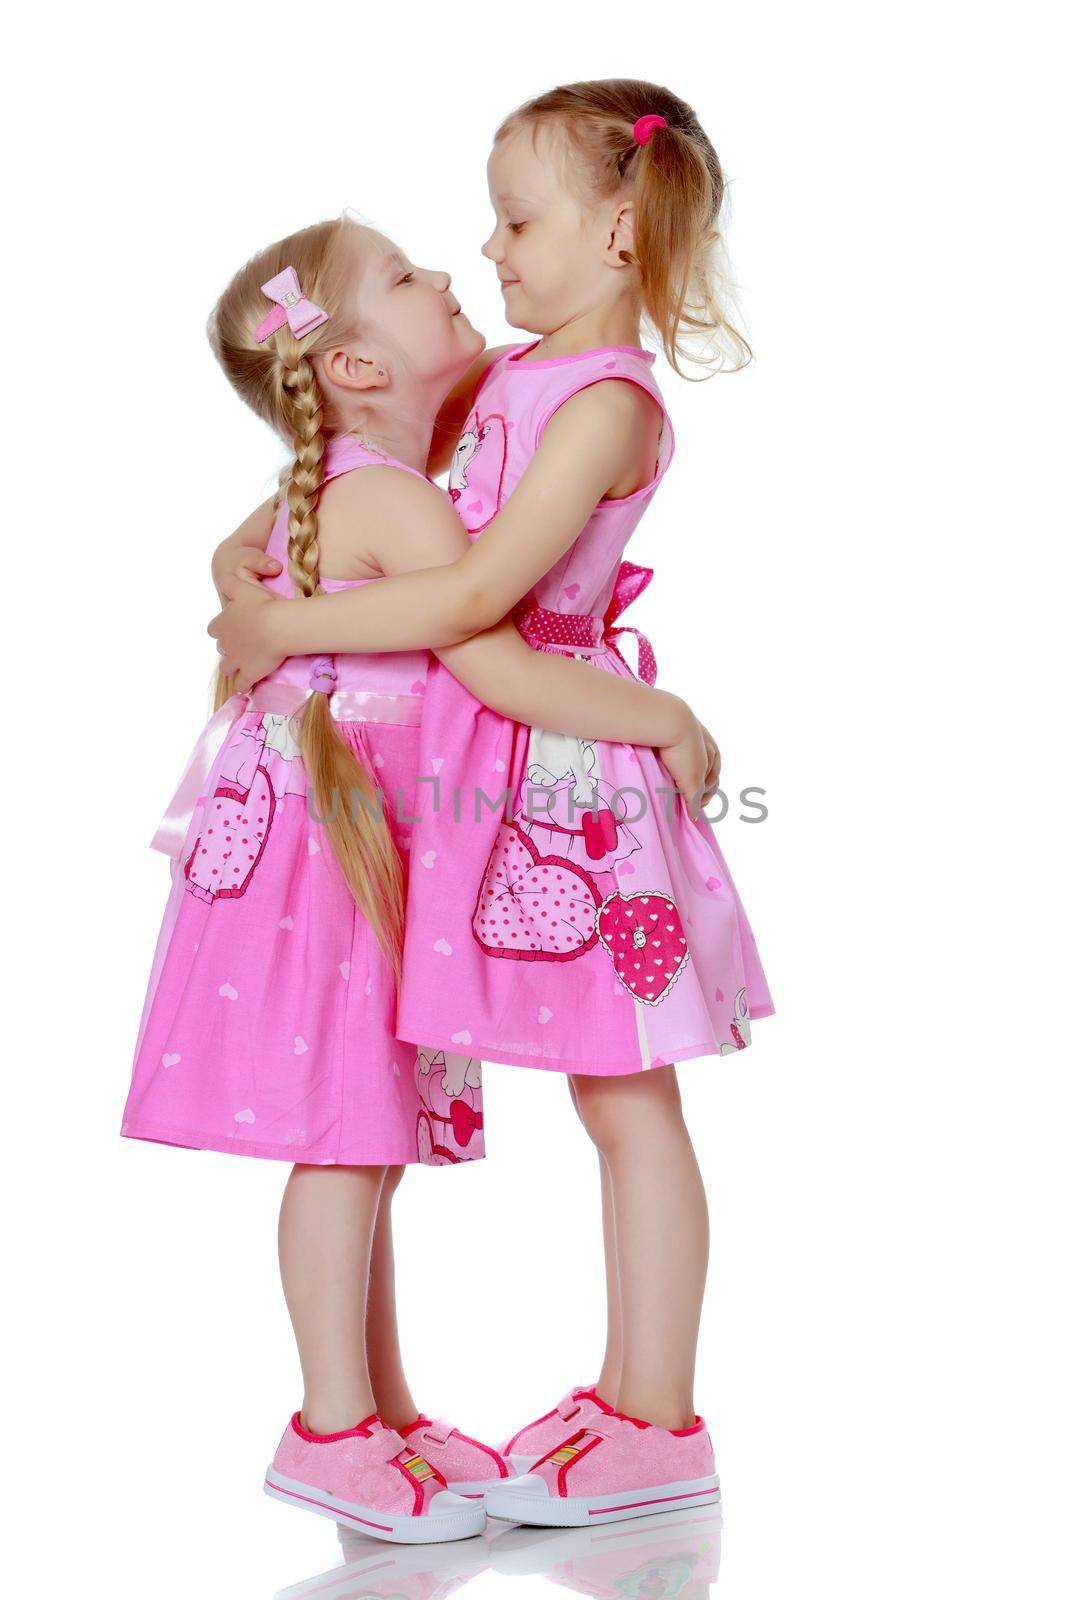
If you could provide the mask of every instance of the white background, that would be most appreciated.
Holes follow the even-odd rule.
[[[278,447],[228,391],[203,338],[206,314],[231,272],[268,239],[351,205],[400,240],[415,260],[451,269],[462,304],[494,343],[507,336],[491,269],[477,250],[490,225],[482,169],[496,122],[517,102],[557,81],[622,73],[665,80],[698,108],[731,177],[731,249],[757,362],[743,375],[689,388],[657,364],[679,434],[679,457],[630,551],[657,571],[636,618],[656,641],[663,682],[687,695],[723,745],[725,790],[764,785],[771,817],[757,828],[728,817],[719,834],[753,920],[779,1010],[747,1054],[678,1069],[710,1196],[715,1236],[697,1395],[720,1453],[726,1520],[719,1591],[730,1598],[1062,1594],[1062,1385],[1061,700],[1052,645],[1062,632],[1060,484],[1052,481],[1062,385],[1062,150],[1053,146],[1054,46],[1034,5],[794,3],[480,7],[261,4],[25,9],[8,32],[3,145],[9,231],[3,274],[7,590],[6,1135],[5,1500],[26,1499],[1,1558],[15,1591],[266,1598],[339,1559],[331,1526],[265,1500],[258,1481],[300,1387],[273,1256],[283,1166],[125,1142],[116,1134],[168,871],[146,845],[208,708],[211,549],[268,489]],[[397,1206],[405,1350],[420,1404],[494,1440],[596,1373],[602,1330],[596,1165],[558,1076],[501,1067],[486,1072],[490,1159],[465,1172],[412,1171]],[[549,1594],[549,1581],[484,1571],[471,1592]],[[452,1243],[430,1251],[423,1224],[448,1209]]]

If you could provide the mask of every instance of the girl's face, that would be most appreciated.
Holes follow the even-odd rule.
[[[356,296],[356,316],[362,343],[381,348],[379,359],[392,368],[392,374],[438,387],[450,387],[485,347],[485,337],[472,327],[452,292],[449,273],[415,267],[393,242],[367,230],[363,243],[361,269]]]
[[[496,265],[508,324],[545,335],[606,303],[619,293],[628,274],[619,272],[618,248],[626,242],[614,225],[618,207],[612,200],[598,205],[582,205],[566,182],[569,151],[562,129],[541,128],[536,149],[530,128],[521,128],[494,148],[486,170],[497,225],[481,250]]]

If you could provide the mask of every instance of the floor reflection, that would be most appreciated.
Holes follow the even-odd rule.
[[[722,1517],[718,1510],[679,1511],[592,1528],[548,1529],[491,1521],[485,1536],[451,1543],[423,1546],[392,1545],[340,1530],[343,1565],[279,1591],[274,1600],[443,1600],[485,1573],[518,1578],[540,1576],[553,1585],[600,1600],[706,1600],[720,1568]],[[484,1594],[500,1592],[482,1584]]]

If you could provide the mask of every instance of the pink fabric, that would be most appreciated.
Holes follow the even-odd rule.
[[[531,1471],[548,1483],[552,1493],[572,1498],[584,1498],[703,1478],[715,1474],[715,1459],[711,1441],[702,1419],[688,1430],[668,1430],[609,1412],[564,1433]]]
[[[450,1424],[440,1419],[435,1420],[421,1415],[413,1423],[398,1431],[404,1439],[421,1453],[444,1477],[449,1484],[478,1482],[495,1478],[508,1478],[510,1469],[500,1453],[475,1438],[466,1435]]]
[[[620,566],[613,594],[603,618],[587,614],[551,611],[527,599],[516,608],[513,619],[526,641],[537,646],[564,645],[573,650],[596,649],[603,641],[620,655],[618,641],[620,634],[629,633],[637,638],[639,650],[638,675],[651,686],[656,683],[657,665],[652,647],[645,635],[635,628],[614,626],[615,620],[644,589],[653,576],[652,570],[624,561]]]
[[[280,1440],[272,1464],[276,1472],[313,1490],[323,1490],[338,1498],[388,1514],[421,1515],[445,1485],[439,1476],[423,1473],[418,1451],[410,1448],[403,1439],[374,1416],[363,1426],[343,1434],[315,1437],[299,1426],[298,1416],[293,1418]]]
[[[427,793],[416,824],[398,1019],[399,1036],[501,1062],[596,1075],[618,1074],[748,1046],[751,1018],[771,1015],[773,1006],[750,927],[709,823],[690,821],[654,751],[535,731],[509,722],[477,702],[438,662],[430,667],[420,740],[419,770],[438,778],[437,802]],[[519,360],[533,345],[511,348],[487,371],[457,447],[448,491],[472,538],[479,535],[510,496],[532,458],[550,417],[576,392],[600,381],[633,382],[663,405],[647,352],[619,346],[551,360]],[[627,497],[600,503],[575,543],[517,608],[538,648],[575,654],[607,672],[633,676],[617,648],[616,618],[648,582],[649,570],[623,561],[623,552],[673,456],[673,431],[664,410],[659,461],[653,482]],[[649,676],[655,664],[646,640],[638,666]],[[515,800],[511,817],[499,809],[509,788]]]
[[[424,1050],[395,1038],[395,980],[333,857],[325,827],[309,814],[306,775],[288,718],[308,698],[315,657],[292,657],[231,709],[219,750],[209,760],[203,735],[156,840],[172,857],[172,882],[146,993],[122,1133],[175,1145],[315,1164],[458,1164],[484,1155],[480,1066],[469,1052]],[[426,690],[427,656],[414,653],[330,657],[339,684],[330,699],[341,733],[380,785],[399,851],[408,859],[418,771],[418,722]],[[407,468],[349,438],[332,442],[325,458],[326,480],[370,464]],[[287,528],[282,510],[267,549],[285,563]],[[292,593],[286,570],[267,584],[281,594]],[[348,588],[348,581],[325,579],[324,588]],[[330,806],[324,796],[315,807],[321,816]]]
[[[578,1427],[586,1417],[594,1417],[609,1409],[596,1395],[594,1385],[571,1389],[550,1412],[523,1427],[500,1447],[504,1455],[540,1456],[555,1447],[563,1433]]]
[[[255,330],[255,340],[261,344],[287,321],[295,338],[302,338],[328,321],[328,313],[305,297],[294,268],[288,266],[262,286],[262,294],[277,303],[265,316]]]

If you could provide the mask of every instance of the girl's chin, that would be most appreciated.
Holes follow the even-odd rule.
[[[456,332],[457,340],[466,359],[472,359],[479,354],[486,348],[487,342],[486,336],[460,316],[456,320]]]

